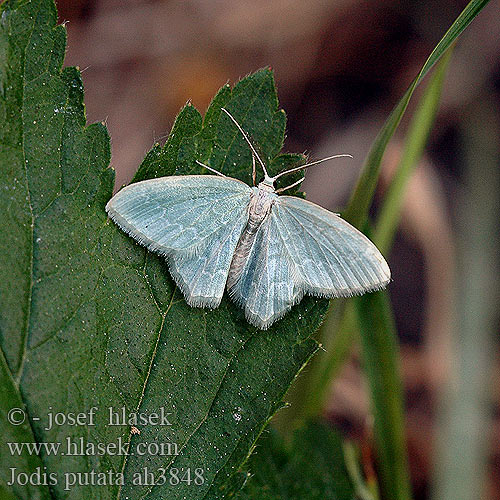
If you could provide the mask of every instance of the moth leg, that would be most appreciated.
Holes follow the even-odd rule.
[[[256,162],[255,157],[252,153],[252,172],[253,186],[256,186]]]

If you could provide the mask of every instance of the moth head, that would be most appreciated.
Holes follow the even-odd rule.
[[[270,192],[275,192],[276,190],[274,185],[275,181],[275,178],[269,176],[269,175],[265,174],[264,179],[258,184],[258,188],[265,191]]]

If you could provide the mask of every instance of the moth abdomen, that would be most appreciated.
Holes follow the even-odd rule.
[[[277,195],[258,188],[253,188],[248,209],[248,221],[241,235],[235,250],[228,275],[227,288],[230,289],[236,284],[247,261],[258,231],[262,224],[269,214],[272,206]]]

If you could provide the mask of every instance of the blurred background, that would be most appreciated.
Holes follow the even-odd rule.
[[[117,187],[128,182],[152,143],[164,141],[180,108],[189,100],[203,113],[217,89],[267,65],[274,69],[281,107],[286,110],[288,121],[285,149],[291,152],[307,152],[313,159],[339,153],[352,153],[354,160],[341,160],[309,170],[304,187],[309,199],[329,209],[341,209],[346,203],[371,142],[387,116],[415,76],[429,53],[467,3],[461,0],[422,0],[417,2],[376,0],[185,0],[56,0],[62,22],[68,22],[68,49],[66,64],[80,66],[85,86],[85,101],[89,122],[105,121],[112,139],[112,165],[116,169]],[[492,1],[459,39],[446,82],[441,107],[426,153],[408,188],[400,230],[389,260],[394,280],[390,288],[400,339],[406,400],[407,434],[413,487],[417,499],[429,498],[437,431],[436,416],[443,388],[451,380],[456,359],[453,315],[457,306],[454,296],[460,266],[469,265],[456,258],[462,213],[460,192],[467,188],[464,171],[471,141],[478,133],[487,146],[499,142],[500,100],[500,3]],[[369,406],[357,351],[333,386],[327,417],[352,437],[363,435],[368,421]],[[487,423],[479,430],[487,444],[488,471],[476,498],[500,499],[500,364],[499,337],[497,332],[490,351],[491,366],[477,366],[477,371],[486,370],[483,379],[490,383]],[[380,200],[398,160],[408,119],[404,121],[385,155],[382,176],[377,195]],[[493,325],[499,326],[498,310]]]

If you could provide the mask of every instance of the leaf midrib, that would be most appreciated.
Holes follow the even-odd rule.
[[[40,3],[36,16],[33,16],[33,22],[29,37],[23,51],[24,59],[23,58],[22,91],[22,104],[21,121],[22,127],[21,144],[27,195],[27,204],[29,208],[31,221],[30,228],[30,239],[31,243],[29,251],[30,253],[30,260],[28,268],[29,278],[29,287],[23,337],[23,349],[21,355],[18,372],[15,378],[16,385],[21,395],[21,399],[24,401],[20,388],[21,379],[23,374],[26,358],[29,335],[29,327],[31,316],[33,287],[34,253],[34,223],[35,219],[32,205],[29,179],[25,148],[25,118],[24,114],[25,106],[26,68],[26,50],[33,36],[35,26],[40,14],[42,4]]]
[[[181,454],[180,452],[187,446],[193,436],[197,433],[200,428],[206,421],[226,379],[230,368],[233,361],[247,344],[254,335],[256,331],[255,329],[254,334],[248,336],[248,337],[229,358],[224,374],[221,378],[216,391],[214,393],[209,406],[203,417],[184,442],[182,446],[179,450],[179,454],[174,456],[165,467],[169,467]],[[141,497],[141,500],[151,493],[151,491],[157,486],[154,484],[149,487]],[[116,500],[120,500],[119,495]],[[221,470],[220,468],[216,474]],[[125,457],[125,463],[127,458]]]
[[[11,377],[20,399],[26,407],[26,405],[20,386],[25,364],[29,337],[29,328],[31,317],[33,287],[34,251],[34,223],[35,219],[31,199],[31,195],[25,148],[25,120],[24,111],[26,80],[26,50],[33,36],[36,24],[40,15],[42,4],[40,4],[35,17],[33,15],[33,22],[29,37],[23,51],[23,61],[22,84],[21,89],[22,95],[21,100],[22,104],[21,119],[22,132],[21,137],[21,148],[27,200],[27,207],[29,208],[30,222],[30,228],[29,226],[31,244],[29,250],[29,260],[27,273],[29,273],[29,288],[27,296],[27,303],[25,319],[23,331],[23,346],[17,375],[14,377],[7,364],[7,370]],[[27,423],[34,438],[35,434],[31,419],[28,416]],[[51,488],[46,489],[50,498],[54,498]],[[42,456],[38,455],[43,464]],[[9,27],[9,33],[11,33],[11,24]],[[4,360],[5,356],[2,350]]]
[[[138,412],[142,403],[153,367],[157,352],[158,345],[161,337],[164,325],[165,319],[173,304],[175,293],[177,288],[175,285],[169,303],[165,311],[162,315],[162,320],[159,328],[158,333],[148,369],[144,382],[141,394],[136,407],[136,412]],[[124,456],[121,469],[121,473],[124,474],[128,458],[128,454]],[[155,299],[153,290],[149,281],[146,277],[146,282],[150,290],[154,302],[157,307],[159,307]],[[116,499],[119,500],[123,484],[121,482],[118,488]],[[131,437],[127,447],[127,453],[130,448],[132,441]],[[146,254],[144,269],[146,265],[148,253]],[[144,271],[144,276],[148,275]]]

